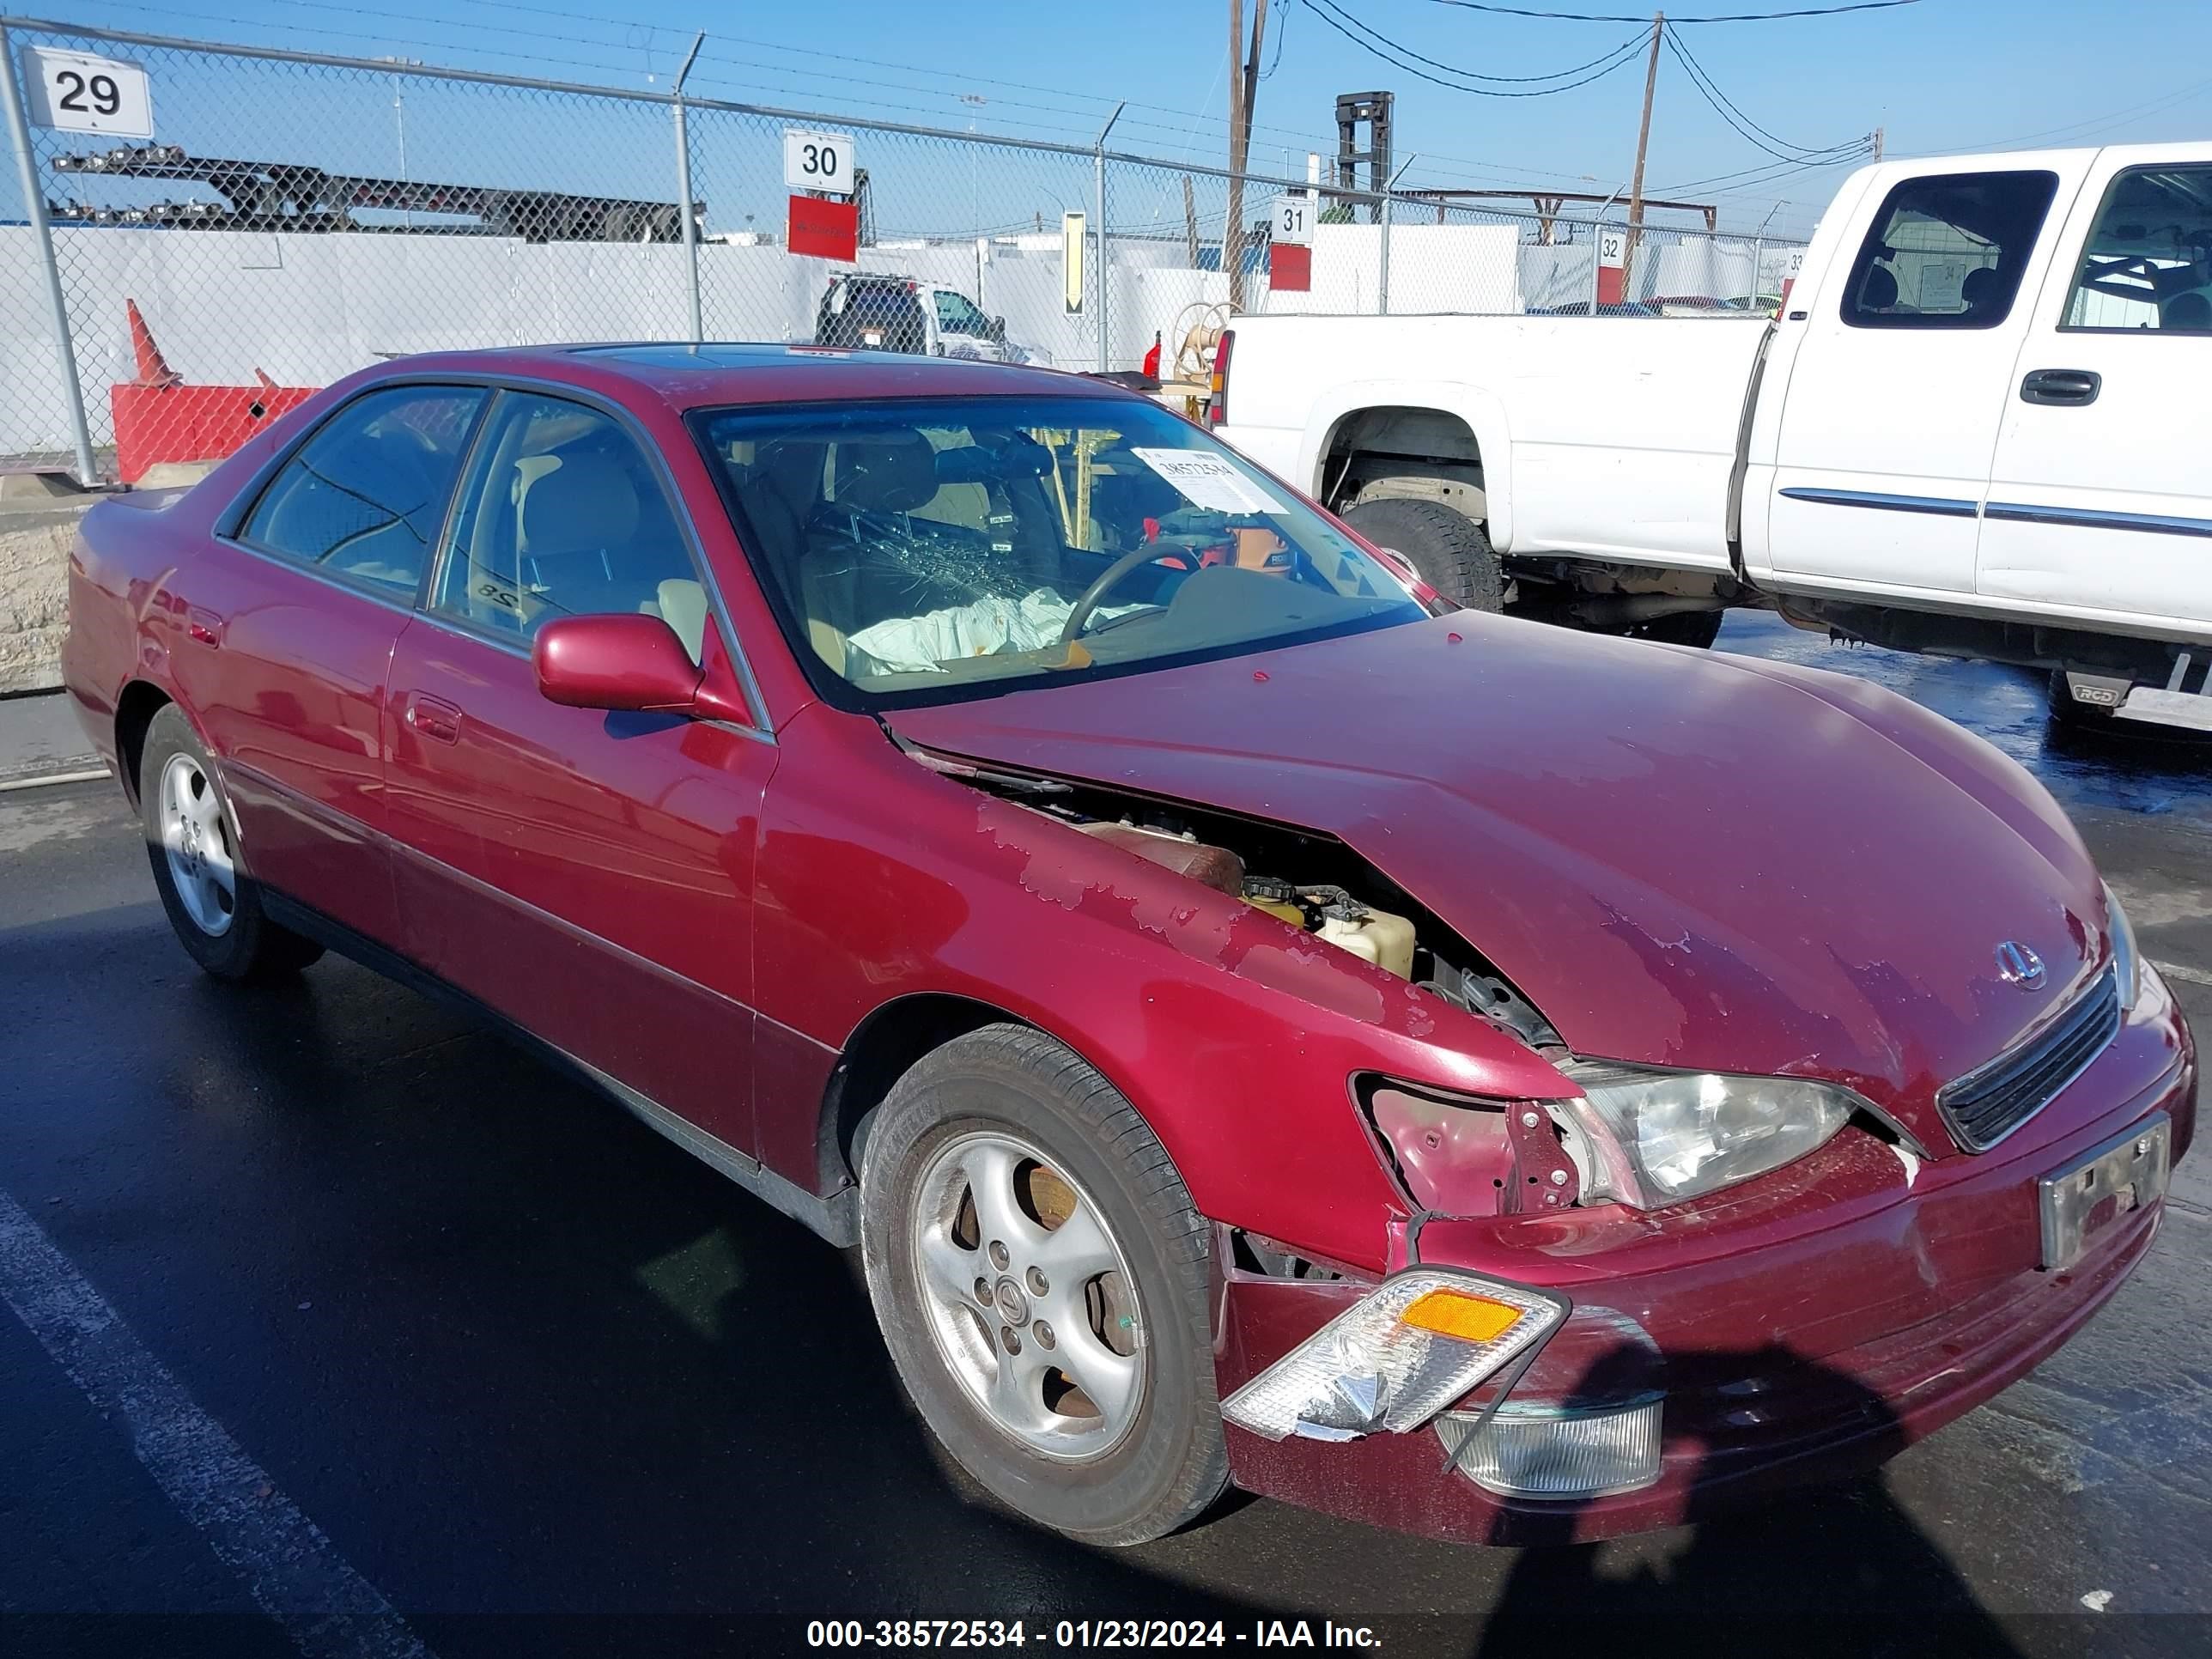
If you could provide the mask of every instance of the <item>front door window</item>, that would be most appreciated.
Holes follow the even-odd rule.
[[[637,612],[661,617],[676,630],[695,662],[701,659],[708,612],[705,592],[660,483],[632,437],[611,417],[589,406],[539,394],[502,393],[482,441],[430,603],[434,612],[479,629],[527,641],[547,620],[564,616]]]

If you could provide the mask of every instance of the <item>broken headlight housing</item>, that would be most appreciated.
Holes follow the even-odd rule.
[[[1583,1199],[1610,1197],[1642,1208],[1654,1208],[1705,1194],[1789,1164],[1825,1145],[1863,1103],[1848,1090],[1809,1079],[1663,1071],[1596,1060],[1579,1060],[1560,1067],[1584,1090],[1583,1100],[1562,1103],[1585,1127],[1592,1168],[1583,1170]]]

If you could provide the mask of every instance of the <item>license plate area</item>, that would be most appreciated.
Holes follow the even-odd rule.
[[[2171,1154],[2171,1122],[2162,1112],[2102,1144],[2039,1181],[2042,1269],[2058,1273],[2078,1262],[2101,1237],[2132,1213],[2158,1201],[2166,1190]]]

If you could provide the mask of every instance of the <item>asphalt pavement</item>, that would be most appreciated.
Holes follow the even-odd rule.
[[[642,1655],[805,1650],[813,1620],[1020,1620],[1027,1648],[1109,1645],[1096,1620],[1220,1620],[1224,1652],[1353,1630],[1398,1653],[1520,1653],[1600,1638],[1666,1652],[2212,1653],[2212,1152],[2183,1164],[2154,1251],[2095,1323],[2028,1379],[1868,1478],[1674,1531],[1585,1548],[1522,1553],[1442,1546],[1259,1501],[1235,1502],[1184,1534],[1125,1553],[1082,1549],[999,1515],[939,1459],[900,1396],[850,1262],[607,1104],[451,1013],[352,965],[327,959],[294,986],[240,993],[206,981],[168,937],[135,823],[112,783],[79,781],[0,795],[0,1655]],[[2212,748],[2154,740],[2085,747],[2053,739],[2036,676],[1839,647],[1755,616],[1730,620],[1721,647],[1867,674],[1975,727],[2045,778],[2073,814],[2193,1018],[2212,1017]]]

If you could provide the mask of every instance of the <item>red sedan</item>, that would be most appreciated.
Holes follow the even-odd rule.
[[[329,947],[468,1004],[833,1243],[859,1247],[882,1332],[921,1415],[986,1488],[1036,1522],[1107,1544],[1150,1539],[1200,1516],[1229,1484],[1449,1538],[1588,1537],[1675,1521],[1719,1498],[1871,1462],[1992,1395],[2081,1328],[2148,1248],[2195,1115],[2191,1038],[2062,811],[2021,769],[1952,725],[1878,689],[1815,672],[1442,610],[1397,562],[1187,422],[1115,389],[1043,372],[775,347],[644,345],[416,357],[356,374],[283,419],[189,494],[119,496],[89,513],[73,562],[66,678],[86,723],[143,816],[155,882],[185,949],[224,980],[297,972]]]

